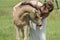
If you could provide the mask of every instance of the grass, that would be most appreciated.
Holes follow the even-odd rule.
[[[47,29],[47,40],[60,40],[60,31],[59,33],[60,29],[60,11],[58,10],[54,10],[48,18]]]
[[[0,40],[15,40],[15,32],[13,22],[12,10],[14,5],[15,5],[19,2],[21,1],[19,0],[0,0]],[[48,21],[47,26],[47,30],[46,28],[47,32],[47,40],[60,40],[60,10],[57,10],[55,6],[55,8],[53,12],[51,12],[51,13],[47,20]],[[59,1],[60,3],[60,0],[58,0]],[[60,5],[59,4],[59,6],[60,6]]]

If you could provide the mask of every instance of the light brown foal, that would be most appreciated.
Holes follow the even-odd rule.
[[[19,33],[20,28],[22,31],[23,36],[24,40],[28,40],[28,34],[27,36],[28,32],[28,28],[29,22],[30,20],[34,22],[38,25],[41,25],[42,21],[41,23],[40,12],[41,11],[37,10],[31,6],[30,5],[18,6],[17,4],[17,8],[15,5],[13,12],[14,23],[16,34],[16,40],[20,40]]]

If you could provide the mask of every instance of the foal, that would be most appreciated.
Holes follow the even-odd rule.
[[[42,21],[41,23],[40,15],[40,11],[38,10],[37,10],[31,6],[29,5],[26,5],[22,6],[14,7],[13,15],[14,19],[14,22],[16,34],[16,40],[20,40],[19,35],[19,31],[20,29],[23,30],[22,32],[24,40],[28,40],[28,35],[26,34],[28,34],[27,30],[28,32],[28,28],[29,22],[30,20],[34,22],[38,25],[41,25]]]

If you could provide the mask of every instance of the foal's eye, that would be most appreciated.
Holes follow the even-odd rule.
[[[37,16],[34,18],[39,18]]]
[[[43,13],[39,14],[41,15],[41,17],[45,15]]]

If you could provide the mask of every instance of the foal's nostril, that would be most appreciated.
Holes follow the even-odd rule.
[[[43,25],[38,25],[41,27]]]
[[[37,25],[35,26],[41,27],[43,25]]]

